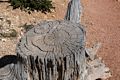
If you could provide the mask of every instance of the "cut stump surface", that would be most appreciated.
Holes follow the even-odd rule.
[[[19,70],[19,72],[21,71],[22,76],[19,77],[21,77],[20,80],[24,80],[27,76],[27,79],[29,76],[30,80],[84,80],[82,76],[85,70],[85,55],[84,40],[85,32],[81,25],[79,24],[73,23],[69,21],[46,21],[39,24],[35,27],[26,33],[26,34],[20,41],[17,46],[17,48],[16,53],[20,60]],[[22,66],[21,64],[22,62]]]

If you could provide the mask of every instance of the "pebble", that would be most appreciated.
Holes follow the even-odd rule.
[[[6,42],[8,40],[4,38],[0,40],[3,42]]]

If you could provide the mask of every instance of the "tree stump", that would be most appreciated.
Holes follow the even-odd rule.
[[[109,70],[98,56],[96,56],[97,49],[99,48],[99,45],[96,45],[91,48],[85,48],[85,31],[82,26],[82,25],[79,24],[80,20],[80,15],[82,7],[80,3],[80,0],[71,0],[68,5],[68,7],[66,15],[63,21],[44,21],[41,23],[37,25],[25,34],[17,45],[16,52],[17,56],[8,56],[1,58],[0,59],[1,61],[6,62],[6,64],[2,63],[1,65],[0,63],[0,80],[100,80],[105,79],[111,76],[110,72]],[[8,58],[10,59],[5,59]]]
[[[26,33],[25,35],[20,41],[17,46],[16,52],[19,60],[16,68],[19,68],[15,70],[18,70],[17,73],[19,72],[19,76],[18,76],[20,80],[85,80],[83,75],[84,73],[86,64],[85,63],[85,53],[84,42],[85,32],[81,25],[79,24],[73,23],[69,21],[46,21],[38,25]]]

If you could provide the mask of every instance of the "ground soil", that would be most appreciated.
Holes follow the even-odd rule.
[[[110,69],[112,73],[112,77],[107,80],[120,80],[120,53],[119,55],[120,47],[120,2],[119,2],[116,0],[82,0],[83,6],[84,7],[83,9],[82,19],[82,24],[85,26],[86,30],[86,41],[87,39],[86,46],[88,47],[92,45],[97,42],[98,42],[102,43],[102,47],[99,49],[98,54],[101,58],[102,57],[105,63]],[[55,0],[53,1],[56,8],[50,15],[50,13],[46,15],[39,12],[35,12],[31,14],[30,15],[17,9],[18,10],[12,10],[12,8],[11,7],[7,8],[7,6],[10,4],[6,3],[0,3],[0,15],[6,15],[10,18],[13,18],[13,24],[18,24],[15,26],[26,23],[31,23],[38,22],[42,20],[55,19],[63,19],[66,11],[67,4],[67,0]],[[17,44],[17,40],[16,42],[8,40],[5,42],[0,42],[0,50],[0,55],[13,54],[15,54],[15,45]],[[14,16],[19,16],[17,17]]]
[[[107,66],[109,66],[111,70],[112,74],[112,77],[108,80],[120,80],[120,49],[120,2],[117,2],[117,0],[83,0],[84,6],[84,12],[83,16],[82,21],[86,26],[87,36],[87,45],[90,45],[95,43],[96,42],[101,42],[102,44],[102,46],[99,51],[99,56],[101,56],[105,62]]]

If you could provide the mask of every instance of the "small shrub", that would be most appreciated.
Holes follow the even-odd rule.
[[[23,24],[25,25],[19,26],[22,27],[25,31],[26,32],[33,28],[35,26],[31,25]]]
[[[9,33],[0,33],[1,37],[17,37],[17,31],[13,29],[11,29]]]
[[[48,0],[10,0],[11,6],[13,6],[13,9],[20,8],[22,10],[29,11],[27,12],[34,11],[35,10],[40,11],[44,13],[49,12],[51,12],[51,8],[52,9],[56,8],[54,6],[53,8],[52,1]]]
[[[10,37],[17,37],[17,31],[13,29],[11,29]]]

